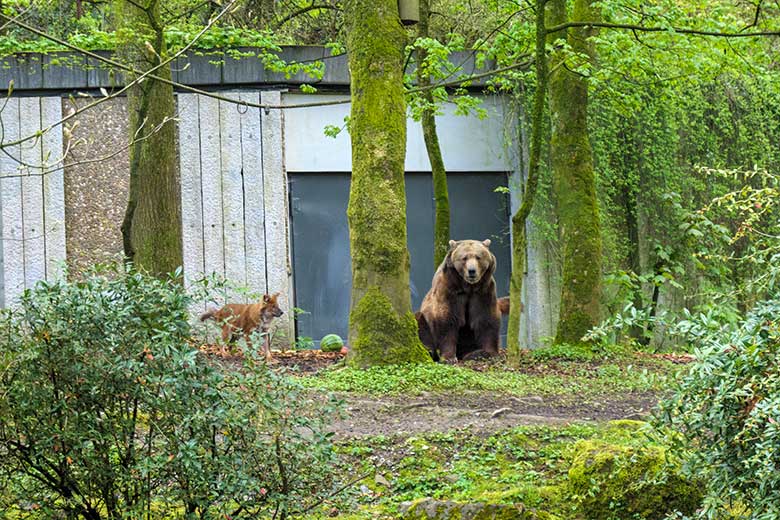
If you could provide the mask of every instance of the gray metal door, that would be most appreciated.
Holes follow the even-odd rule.
[[[351,274],[348,227],[346,213],[349,195],[349,173],[289,173],[290,185],[294,280],[296,306],[304,311],[297,319],[297,335],[310,337],[317,341],[326,334],[335,333],[346,338],[350,302]],[[507,185],[507,175],[503,173],[448,174],[451,209],[451,236],[456,239],[492,239],[491,249],[497,258],[498,266],[495,274],[499,296],[508,294],[510,265],[509,226],[509,196],[494,192],[495,187]],[[429,288],[434,271],[432,250],[434,215],[434,203],[430,173],[406,173],[408,245],[411,259],[410,279],[413,309],[417,309]]]

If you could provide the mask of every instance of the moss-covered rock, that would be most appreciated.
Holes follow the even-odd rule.
[[[614,445],[599,441],[578,441],[575,456],[568,474],[568,492],[574,500],[579,516],[591,520],[629,520],[634,519],[661,520],[670,512],[678,511],[687,514],[693,513],[700,504],[702,497],[697,485],[683,477],[667,459],[665,450],[657,446],[633,447]]]
[[[449,501],[442,501],[429,498],[425,498],[416,501],[402,503],[400,509],[402,520],[558,520],[554,516],[547,513],[530,510],[519,504],[510,504],[464,503]]]

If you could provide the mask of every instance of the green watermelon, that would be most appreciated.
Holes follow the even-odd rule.
[[[324,352],[336,352],[340,351],[344,344],[344,342],[342,338],[336,334],[328,334],[321,339],[320,345],[320,349]]]

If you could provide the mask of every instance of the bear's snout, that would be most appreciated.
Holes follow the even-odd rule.
[[[477,283],[481,277],[480,273],[479,264],[475,259],[471,259],[466,262],[465,269],[465,275],[464,277],[467,282],[471,284]]]

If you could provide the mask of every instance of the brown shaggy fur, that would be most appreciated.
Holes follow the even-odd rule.
[[[278,305],[277,300],[279,293],[272,295],[264,295],[261,302],[250,304],[227,304],[220,309],[212,309],[201,315],[199,320],[213,319],[222,325],[222,339],[224,343],[230,343],[236,341],[242,331],[248,347],[251,346],[250,334],[259,327],[264,336],[263,351],[266,360],[270,360],[271,356],[269,331],[273,318],[282,316],[283,312]]]
[[[496,297],[496,287],[493,275],[496,264],[495,256],[489,250],[490,240],[481,241],[470,240],[456,241],[452,240],[446,257],[434,275],[431,289],[425,297],[417,314],[420,340],[426,345],[435,361],[440,358],[449,363],[482,355],[492,356],[498,354],[501,314],[505,307],[508,312],[508,300],[500,303]]]

